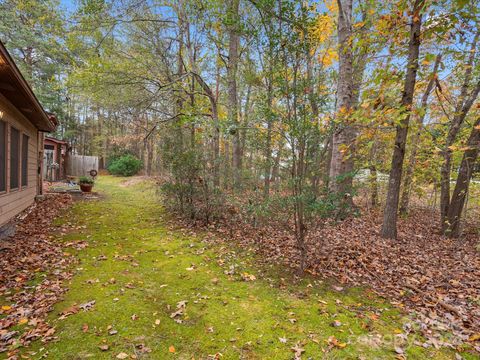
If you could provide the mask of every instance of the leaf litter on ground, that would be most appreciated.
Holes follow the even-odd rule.
[[[452,240],[438,234],[438,214],[430,209],[414,208],[407,218],[399,219],[398,240],[387,240],[380,237],[381,213],[376,210],[365,211],[361,216],[349,218],[339,223],[331,222],[322,227],[309,229],[306,239],[307,255],[307,273],[323,279],[334,279],[342,285],[332,285],[335,291],[342,292],[345,286],[366,286],[379,295],[388,298],[394,305],[410,314],[420,334],[426,338],[425,346],[441,346],[454,347],[468,342],[476,351],[480,351],[480,327],[480,253],[477,248],[479,239],[472,225],[467,225],[461,240]],[[211,241],[225,243],[233,240],[247,251],[254,251],[266,263],[282,263],[291,269],[298,269],[300,261],[300,252],[294,237],[281,226],[272,221],[262,224],[258,222],[254,224],[244,221],[223,219],[207,226],[202,222],[193,223],[176,219],[185,228],[207,231],[207,236]],[[438,340],[447,331],[454,335],[447,341]],[[236,271],[232,266],[224,273],[233,275]],[[244,281],[252,280],[243,274]]]
[[[53,220],[73,203],[69,194],[48,194],[45,199],[26,210],[26,215],[20,215],[20,219],[16,225],[16,234],[0,241],[0,297],[6,299],[10,303],[8,311],[2,306],[0,322],[0,353],[8,351],[8,357],[14,357],[18,347],[27,345],[35,340],[40,339],[44,342],[54,339],[55,330],[46,321],[47,314],[53,309],[53,305],[61,299],[66,290],[65,283],[73,276],[68,267],[76,260],[66,250],[69,246],[79,251],[87,246],[84,241],[76,241],[63,244],[55,240],[51,233],[58,230],[52,226]],[[61,316],[67,316],[79,311],[73,308]],[[61,235],[70,229],[68,224],[60,229]],[[18,324],[23,326],[13,331],[8,330]]]

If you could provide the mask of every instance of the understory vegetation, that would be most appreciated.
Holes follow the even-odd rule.
[[[317,322],[318,304],[332,303],[332,293],[322,287],[302,288],[306,284],[333,279],[345,286],[365,286],[413,316],[428,349],[411,348],[413,358],[469,356],[480,351],[480,11],[480,0],[309,0],[171,0],[163,1],[129,0],[7,0],[0,2],[0,37],[46,109],[57,114],[59,125],[55,135],[67,141],[73,154],[98,155],[110,174],[154,179],[156,199],[150,186],[120,187],[120,179],[107,178],[100,189],[107,195],[103,202],[83,203],[75,208],[92,210],[100,219],[78,217],[78,221],[98,221],[98,244],[84,253],[100,255],[101,248],[113,268],[123,271],[112,257],[133,250],[133,257],[151,265],[134,285],[145,312],[129,325],[155,330],[147,311],[164,323],[152,300],[165,296],[161,306],[184,311],[184,300],[201,314],[185,327],[168,320],[167,335],[160,339],[161,349],[144,340],[152,354],[168,346],[182,347],[188,359],[197,347],[206,356],[219,352],[235,358],[274,358],[287,342],[275,340],[295,335],[286,348],[299,347],[312,330],[319,343],[307,341],[306,354],[327,347],[342,358],[379,356],[406,358],[403,346],[394,354],[380,346],[343,346],[348,330]],[[288,297],[264,276],[252,281],[218,263],[239,245],[242,261],[276,263],[275,271],[293,273],[286,283]],[[162,205],[173,221],[194,233],[203,231],[226,242],[197,255],[198,242],[189,250],[190,237],[170,236],[157,205]],[[211,326],[200,318],[220,315],[226,309],[241,316],[242,324],[217,333],[200,330]],[[211,281],[198,263],[204,263],[222,283],[227,308],[209,305],[205,297],[220,297]],[[281,308],[288,313],[298,305],[307,324],[299,329],[300,322],[283,325],[275,311]],[[117,284],[107,284],[107,275],[91,288],[118,294]],[[86,288],[75,279],[69,302],[76,300]],[[249,288],[254,298],[266,297],[257,308],[244,299]],[[97,316],[112,316],[111,309],[99,302]],[[350,324],[355,338],[369,329]],[[247,319],[263,331],[249,330],[243,335]],[[78,338],[71,337],[69,348],[78,351]],[[152,284],[164,281],[168,286],[161,290]],[[336,340],[328,341],[329,329],[335,331]],[[66,341],[49,351],[60,353]],[[432,351],[432,347],[450,348],[448,352]],[[203,286],[211,287],[213,294],[203,294]],[[342,299],[335,306],[360,300]],[[256,320],[249,306],[262,315]],[[99,332],[103,337],[109,317]],[[288,354],[299,359],[301,350]],[[319,299],[310,297],[317,288]],[[95,261],[98,270],[105,262]],[[176,345],[173,333],[180,336]],[[241,271],[250,274],[250,266]]]
[[[414,359],[430,358],[449,359],[454,357],[454,351],[421,346],[427,341],[414,321],[366,288],[346,288],[310,277],[296,280],[277,264],[264,263],[251,251],[214,238],[212,234],[195,235],[187,228],[179,228],[158,204],[154,183],[102,176],[96,184],[102,198],[75,203],[74,207],[55,222],[55,238],[63,245],[65,254],[78,260],[70,266],[73,276],[63,284],[68,290],[46,318],[53,328],[56,340],[46,345],[37,340],[26,349],[16,344],[14,353],[32,358],[64,359],[85,358],[106,359],[117,358],[162,359],[166,358],[197,359],[219,358],[228,359],[290,359],[294,358],[331,359],[339,358],[394,359],[400,355]],[[35,325],[24,323],[16,327],[18,331],[27,333]],[[42,281],[43,274],[36,274],[34,282]],[[473,355],[461,352],[465,359],[474,359]]]
[[[341,220],[361,213],[363,206],[382,208],[382,238],[396,239],[398,217],[408,215],[411,205],[433,203],[440,233],[453,238],[460,237],[465,227],[465,213],[479,210],[471,191],[471,178],[478,182],[480,135],[478,96],[480,90],[478,1],[449,1],[399,0],[387,2],[364,0],[281,1],[271,0],[187,0],[168,2],[88,0],[76,2],[6,0],[0,4],[0,36],[45,107],[59,118],[58,136],[68,141],[74,153],[100,156],[112,174],[129,176],[142,169],[146,175],[160,175],[169,206],[189,218],[208,222],[238,214],[238,203],[252,215],[281,218],[296,236],[300,250],[311,227],[321,225],[325,217]],[[368,200],[359,204],[359,195]]]

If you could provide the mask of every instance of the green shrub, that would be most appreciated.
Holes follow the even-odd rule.
[[[214,185],[212,171],[207,167],[207,162],[193,149],[181,151],[172,151],[172,148],[176,150],[174,144],[170,143],[166,140],[163,145],[166,149],[163,159],[166,167],[170,170],[171,176],[165,179],[161,187],[163,195],[163,203],[169,211],[193,220],[200,220],[207,224],[212,221],[224,218],[226,211],[224,194]]]
[[[114,175],[127,176],[132,176],[136,174],[141,170],[143,166],[142,161],[132,155],[128,154],[123,156],[122,156],[111,161],[107,168],[110,173]]]
[[[129,155],[135,156],[133,153],[126,149],[117,147],[118,146],[114,146],[110,151],[108,156],[107,157],[105,165],[107,169],[109,168],[111,164],[120,158]]]
[[[85,176],[80,176],[79,179],[79,184],[94,184],[94,180],[92,178]]]

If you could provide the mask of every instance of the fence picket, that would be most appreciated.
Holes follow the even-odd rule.
[[[87,176],[92,169],[98,171],[98,157],[96,156],[72,155],[69,155],[67,159],[67,176]]]

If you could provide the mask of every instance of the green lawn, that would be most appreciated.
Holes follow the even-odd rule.
[[[77,202],[71,211],[59,220],[59,224],[72,224],[74,229],[58,237],[60,241],[85,240],[90,244],[86,249],[68,251],[80,259],[65,300],[57,305],[50,318],[57,330],[58,341],[46,345],[37,343],[22,353],[36,359],[44,356],[48,359],[113,359],[123,352],[131,358],[154,359],[292,359],[296,356],[292,348],[304,349],[301,359],[402,359],[395,351],[395,347],[404,349],[407,359],[454,359],[454,353],[412,345],[416,338],[410,334],[407,345],[401,342],[402,325],[406,321],[400,313],[368,291],[357,289],[339,291],[309,278],[292,286],[291,276],[280,272],[276,267],[267,268],[256,265],[255,257],[232,246],[208,244],[201,239],[166,227],[166,215],[153,185],[145,182],[126,187],[120,185],[125,179],[103,176],[94,188],[102,194],[101,199]],[[83,304],[95,300],[93,307],[61,319],[59,314],[74,305]]]

